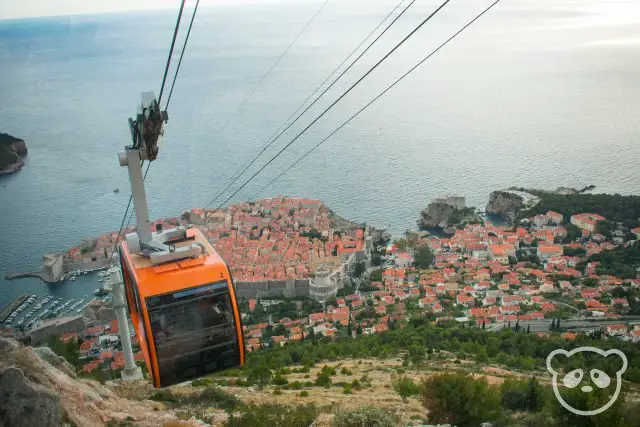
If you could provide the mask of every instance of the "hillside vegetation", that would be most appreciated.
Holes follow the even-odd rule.
[[[603,216],[610,221],[621,222],[630,229],[640,225],[640,196],[624,196],[617,194],[579,194],[563,195],[544,191],[527,189],[526,191],[540,198],[540,202],[535,206],[528,210],[520,212],[519,218],[528,217],[538,214],[543,214],[550,210],[558,212],[564,215],[566,223],[568,222],[571,215],[588,212],[598,214]]]

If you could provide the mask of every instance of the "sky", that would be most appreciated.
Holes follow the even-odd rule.
[[[34,17],[48,16],[89,14],[161,9],[178,9],[181,0],[59,0],[0,0],[0,19],[10,19]],[[201,0],[201,7],[206,6],[276,2],[283,0]],[[196,0],[187,0],[185,7],[193,7]],[[298,2],[315,0],[295,0]]]

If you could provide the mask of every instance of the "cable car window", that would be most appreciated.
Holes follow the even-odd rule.
[[[181,382],[191,378],[239,365],[239,351],[234,314],[226,280],[200,287],[153,297],[146,298],[149,316],[158,362],[161,387]]]

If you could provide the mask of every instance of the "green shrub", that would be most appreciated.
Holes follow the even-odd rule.
[[[336,413],[334,420],[335,427],[360,427],[364,426],[369,427],[394,427],[399,425],[399,419],[396,415],[377,407],[368,406],[352,410],[341,410]]]
[[[351,371],[345,367],[343,367],[340,372],[341,372],[342,375],[352,375],[352,371]]]
[[[328,388],[331,386],[332,382],[331,375],[323,369],[323,371],[319,373],[318,374],[315,383],[315,385],[323,387]]]
[[[392,375],[392,384],[394,389],[400,396],[403,402],[406,402],[406,399],[411,396],[419,393],[419,387],[415,384],[411,378],[405,376],[399,377]]]
[[[299,397],[308,397],[309,395],[308,391],[304,390],[302,391],[301,391],[299,395],[301,396]]]
[[[280,386],[288,384],[288,380],[286,378],[279,374],[278,374],[272,379],[272,384]]]
[[[335,368],[330,367],[326,365],[322,368],[321,372],[324,373],[325,373],[330,376],[336,375],[337,372],[336,372]]]
[[[282,395],[282,391],[281,391],[280,387],[275,387],[273,394],[276,395]]]
[[[348,383],[344,385],[343,389],[343,393],[346,394],[353,394],[353,388],[351,384]]]
[[[177,396],[176,398],[171,391],[167,389],[161,389],[156,391],[150,396],[150,400],[158,401],[163,402],[178,402]]]
[[[191,384],[194,387],[208,386],[212,384],[213,384],[213,380],[210,378],[202,377],[204,378],[199,378],[195,380],[192,381]]]
[[[429,410],[429,422],[434,423],[448,423],[461,426],[476,426],[483,422],[496,420],[502,415],[501,398],[497,388],[488,384],[486,378],[477,379],[461,373],[439,374],[428,378],[422,382],[420,391],[423,402],[423,406]]]
[[[181,407],[187,404],[198,404],[205,403],[209,406],[226,410],[230,410],[238,406],[240,402],[235,396],[216,387],[209,387],[196,393],[185,395],[175,395],[168,389],[157,390],[150,398],[151,400],[164,402],[173,407]]]
[[[311,404],[307,405],[293,406],[269,404],[261,405],[250,404],[232,412],[224,425],[227,427],[269,427],[276,426],[299,427],[307,427],[315,421],[318,412],[315,406]]]
[[[303,388],[303,384],[299,381],[294,381],[291,383],[289,383],[289,388],[293,390],[300,390]]]

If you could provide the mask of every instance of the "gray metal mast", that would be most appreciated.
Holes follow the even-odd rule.
[[[131,192],[136,214],[136,231],[125,236],[126,243],[130,253],[148,257],[153,265],[186,258],[196,258],[206,251],[204,246],[196,242],[189,245],[178,247],[173,246],[170,242],[186,239],[186,229],[181,227],[165,230],[159,229],[152,233],[142,171],[143,160],[150,162],[156,159],[158,152],[158,141],[163,132],[163,125],[168,119],[167,111],[161,111],[153,92],[144,92],[142,96],[142,101],[135,119],[129,119],[129,123],[133,144],[125,147],[125,151],[118,153],[120,166],[127,167],[131,186]],[[136,380],[142,378],[142,372],[135,364],[133,355],[121,270],[117,267],[112,267],[109,271],[109,279],[112,285],[114,297],[114,306],[116,311],[125,361],[125,368],[122,373],[123,380]]]

